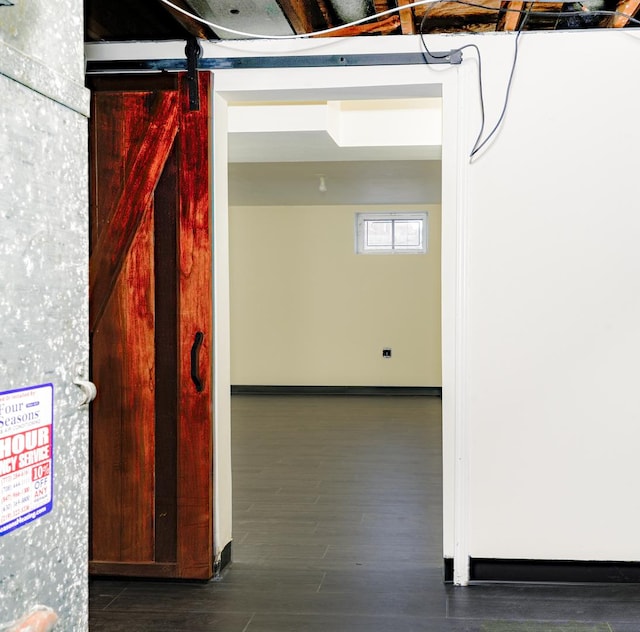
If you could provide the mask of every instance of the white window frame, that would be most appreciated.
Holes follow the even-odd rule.
[[[428,211],[420,211],[418,212],[357,212],[355,216],[355,250],[356,254],[408,255],[425,254],[428,252]],[[389,247],[383,247],[367,248],[365,241],[366,223],[369,221],[389,221],[393,222],[400,220],[422,220],[422,246],[417,248],[396,248],[393,244]]]

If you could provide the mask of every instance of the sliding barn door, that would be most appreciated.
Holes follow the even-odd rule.
[[[92,377],[99,393],[92,406],[91,443],[90,571],[94,574],[205,579],[213,575],[212,400],[211,390],[212,320],[210,204],[209,187],[208,73],[200,76],[200,110],[190,110],[187,77],[178,75],[94,79],[91,126],[91,201],[90,314],[92,353]]]

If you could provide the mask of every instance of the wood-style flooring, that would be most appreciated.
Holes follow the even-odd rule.
[[[91,581],[90,618],[92,632],[577,632],[640,632],[640,585],[487,585],[457,588],[443,584],[442,526],[441,417],[440,399],[427,397],[234,396],[232,417],[234,490],[233,561],[217,580],[206,583],[95,580]]]

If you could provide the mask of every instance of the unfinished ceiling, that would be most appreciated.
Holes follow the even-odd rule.
[[[288,36],[323,31],[356,21],[361,23],[324,35],[339,36],[367,36],[522,30],[543,30],[636,27],[640,0],[587,0],[583,3],[569,3],[478,0],[438,1],[417,6],[410,0],[170,0],[175,9],[162,0],[86,0],[85,5],[86,42],[205,39],[209,40],[247,38],[243,33],[268,36]],[[420,148],[413,146],[340,147],[321,130],[311,129],[237,130],[229,135],[229,193],[231,203],[240,205],[325,204],[438,203],[440,194],[440,143],[425,144]],[[326,190],[320,191],[320,177],[326,185]],[[188,15],[200,16],[204,21],[194,19]],[[395,122],[390,128],[398,131]],[[405,6],[401,11],[388,12]]]
[[[170,0],[174,5],[189,13],[228,29],[216,28],[187,16],[160,0],[86,0],[85,5],[86,41],[166,40],[185,39],[191,36],[210,40],[247,37],[233,31],[269,36],[299,34],[322,31],[411,4],[410,0]],[[587,0],[581,3],[503,1],[499,0],[460,0],[453,2],[443,0],[384,15],[330,34],[337,36],[390,35],[430,33],[479,32],[522,29],[529,30],[573,29],[638,26],[632,18],[639,13],[640,0]],[[557,12],[569,12],[559,16]]]

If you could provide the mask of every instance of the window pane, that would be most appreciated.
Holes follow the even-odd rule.
[[[408,248],[422,248],[422,220],[395,220],[394,225],[395,231],[394,246],[399,249]]]
[[[362,254],[423,254],[427,252],[428,236],[428,213],[423,211],[417,212],[371,212],[355,214],[355,252]]]
[[[377,221],[367,220],[365,223],[366,227],[365,244],[365,248],[391,248],[393,244],[392,237],[392,221]]]

